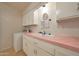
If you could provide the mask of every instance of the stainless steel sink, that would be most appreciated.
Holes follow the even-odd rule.
[[[39,33],[39,35],[49,37],[47,38],[52,38],[56,36],[54,35],[43,34]]]

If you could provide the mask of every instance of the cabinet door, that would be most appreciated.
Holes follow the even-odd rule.
[[[23,39],[23,49],[26,54],[26,55],[31,56],[35,55],[34,54],[34,49],[33,51],[34,48],[33,47],[27,39]]]
[[[26,15],[24,15],[23,18],[23,26],[26,25]]]
[[[51,44],[37,39],[30,37],[30,40],[29,41],[36,46],[46,51],[52,55],[55,55],[55,48],[54,50],[55,46]]]
[[[34,24],[38,24],[38,20],[39,14],[39,9],[38,9],[34,11]]]
[[[58,56],[79,56],[79,53],[72,51],[68,49],[63,48],[58,46],[56,46],[55,49],[55,55]]]
[[[76,7],[77,5],[75,3],[65,3],[64,2],[62,3],[61,2],[56,4],[56,7],[58,11],[57,11],[57,18],[59,19],[59,18],[64,18],[64,17],[67,18],[67,17],[74,17],[76,15],[78,16],[78,14],[77,14],[77,10],[75,10],[77,7]],[[68,6],[67,8],[66,6]],[[70,21],[71,19],[69,19]],[[66,8],[65,7],[66,7]],[[64,20],[64,19],[63,19]]]
[[[47,52],[53,56],[55,55],[55,48],[54,50],[55,46],[49,43],[45,42],[39,40],[37,45],[35,46],[37,46],[43,50]]]
[[[69,56],[67,54],[61,51],[57,51],[56,49],[55,54],[57,56]],[[67,51],[67,53],[68,53],[68,52]]]
[[[54,45],[51,44],[37,39],[30,37],[28,37],[30,42],[30,44],[34,45],[34,46],[38,47],[47,52],[53,56],[55,55],[55,52],[54,49],[55,51],[54,47],[55,49]]]
[[[29,44],[25,42],[26,40],[27,39],[23,39],[23,50],[27,56],[28,46],[27,44]]]
[[[26,25],[33,25],[38,24],[38,8],[37,10],[28,12],[28,13],[23,16],[23,23],[24,27]]]
[[[52,56],[50,54],[43,50],[37,47],[36,50],[37,57],[38,56]]]
[[[34,15],[32,10],[30,13],[29,11],[29,25],[33,25],[34,23]]]
[[[25,14],[23,17],[23,26],[29,25],[28,24],[28,14]]]
[[[34,46],[30,44],[29,45],[30,41],[28,44],[28,48],[27,55],[30,56],[34,56],[35,55],[34,52]]]

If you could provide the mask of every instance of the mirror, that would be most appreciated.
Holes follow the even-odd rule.
[[[48,15],[49,14],[45,13],[43,15],[43,20],[48,20]]]

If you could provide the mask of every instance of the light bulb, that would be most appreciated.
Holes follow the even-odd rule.
[[[60,11],[61,10],[57,10],[56,13],[56,15],[59,15]]]
[[[48,9],[45,7],[43,7],[43,13],[47,13]]]

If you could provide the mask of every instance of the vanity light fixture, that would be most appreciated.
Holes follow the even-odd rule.
[[[45,7],[45,5],[42,6]]]
[[[62,10],[56,10],[56,15],[59,15],[61,11]]]
[[[46,5],[41,6],[43,7],[42,11],[43,15],[44,13],[48,13],[48,7],[47,9]]]

